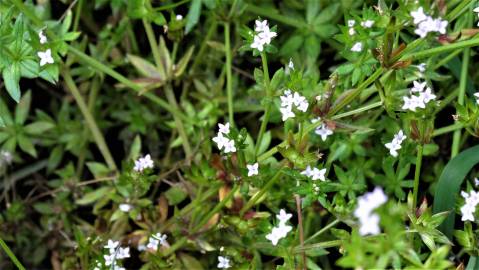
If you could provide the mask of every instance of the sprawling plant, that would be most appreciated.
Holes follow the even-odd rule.
[[[474,69],[475,49],[479,45],[478,28],[479,1],[471,0],[404,0],[352,1],[316,0],[294,1],[206,0],[159,1],[141,0],[80,0],[44,1],[0,0],[0,160],[0,269],[318,269],[475,269],[479,267],[478,208],[479,120],[479,71]]]

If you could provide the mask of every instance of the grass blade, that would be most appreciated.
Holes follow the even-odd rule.
[[[26,270],[14,254],[3,240],[3,239],[0,238],[0,245],[5,252],[10,258],[15,265],[16,265],[18,269],[22,270]]]
[[[445,167],[440,177],[435,193],[433,207],[433,212],[436,213],[444,211],[451,211],[444,223],[440,225],[440,229],[446,236],[451,237],[454,227],[454,220],[455,216],[453,211],[457,195],[458,194],[462,183],[469,172],[475,165],[479,163],[479,144],[460,153],[450,161]]]

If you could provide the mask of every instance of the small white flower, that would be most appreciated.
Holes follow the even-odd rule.
[[[421,83],[417,81],[413,81],[413,85],[415,85],[409,90],[414,93],[415,92],[422,92],[424,89],[426,85],[426,82]]]
[[[374,25],[374,21],[370,20],[366,20],[366,21],[361,22],[361,26],[365,28],[370,28]]]
[[[123,203],[124,204],[120,204],[119,207],[120,211],[125,212],[129,212],[132,208],[133,207],[129,204]]]
[[[326,170],[325,168],[320,170],[317,168],[310,168],[312,167],[308,165],[305,170],[300,173],[310,178],[314,181],[319,180],[324,181],[326,180],[325,176]]]
[[[479,106],[479,92],[476,92],[474,95],[476,99],[476,102]]]
[[[289,220],[292,216],[292,214],[288,213],[283,209],[280,209],[279,215],[278,213],[276,216],[279,220],[280,224],[286,224],[287,220],[288,222]]]
[[[413,11],[409,14],[414,18],[413,22],[414,24],[418,24],[423,21],[426,20],[427,17],[422,7],[419,7],[418,10],[414,11]]]
[[[387,201],[387,197],[381,188],[376,187],[373,192],[366,193],[365,195],[358,197],[358,204],[354,212],[354,216],[359,219],[360,227],[359,233],[362,235],[370,234],[375,235],[380,233],[379,222],[379,216],[373,213],[374,210],[383,204]]]
[[[478,13],[478,17],[479,15],[479,6],[475,8],[474,7],[473,12]]]
[[[248,170],[248,177],[255,176],[253,175],[258,175],[258,170],[259,166],[258,162],[255,163],[250,165],[248,164],[246,165]]]
[[[288,68],[292,70],[294,70],[294,64],[291,58],[290,59],[288,64]]]
[[[448,21],[444,20],[442,20],[439,18],[435,19],[434,18],[433,24],[434,22],[434,26],[433,29],[441,34],[445,34],[446,32],[446,28],[448,24]]]
[[[281,106],[280,111],[282,115],[282,121],[285,121],[290,118],[294,118],[295,116],[294,112],[292,111],[292,107],[290,106],[286,107],[282,107]]]
[[[398,150],[401,149],[401,145],[403,141],[407,138],[404,134],[402,130],[401,130],[396,134],[395,134],[393,139],[390,143],[386,143],[385,146],[385,147],[389,149],[390,153],[393,157],[397,157],[398,155]]]
[[[128,247],[125,248],[119,247],[118,251],[116,255],[116,258],[119,259],[129,258],[130,256],[130,248]]]
[[[176,16],[176,20],[179,21],[183,20],[183,16],[181,14],[177,14]]]
[[[273,38],[277,36],[277,33],[275,32],[270,31],[269,26],[267,29],[266,27],[264,31],[259,33],[258,35],[261,39],[264,44],[270,44],[272,39]]]
[[[51,51],[52,50],[48,49],[44,52],[38,52],[37,54],[40,59],[40,66],[43,66],[47,64],[52,64],[54,63],[54,59],[52,58]]]
[[[431,101],[436,99],[436,95],[434,95],[429,87],[424,91],[425,92],[420,93],[420,97],[423,101],[426,104],[430,102]]]
[[[264,47],[264,42],[262,38],[260,36],[256,35],[254,38],[253,42],[250,46],[251,48],[256,49],[261,52],[263,51]]]
[[[356,23],[355,20],[348,20],[348,25],[349,27],[353,27],[355,24]]]
[[[219,131],[219,133],[228,134],[229,134],[230,130],[230,124],[228,123],[224,124],[218,123]]]
[[[151,158],[150,154],[148,154],[144,157],[141,157],[137,160],[135,162],[134,171],[138,172],[142,172],[146,169],[150,168],[151,170],[154,166],[154,163],[152,159]]]
[[[119,245],[119,241],[114,241],[110,239],[109,241],[108,239],[107,245],[104,246],[105,249],[109,249],[111,254]]]
[[[256,20],[255,23],[255,31],[257,32],[261,32],[265,30],[267,27],[269,30],[268,22],[267,20],[259,21],[261,20]]]
[[[324,142],[327,138],[327,137],[333,134],[333,131],[324,123],[323,122],[320,126],[315,129],[315,133],[320,136],[321,136],[321,138]]]
[[[426,70],[426,63],[422,63],[416,66],[418,68],[419,72],[424,73]]]
[[[47,38],[44,34],[42,29],[38,34],[39,38],[39,40],[40,44],[44,44],[47,43]]]
[[[216,137],[215,137],[211,140],[217,144],[218,149],[220,149],[220,150],[225,147],[226,144],[228,143],[229,139],[223,136],[223,133],[219,132]]]
[[[363,44],[361,42],[357,42],[352,46],[351,51],[354,52],[361,52],[363,48]]]
[[[474,178],[474,182],[475,186],[479,186],[479,179],[478,178]]]
[[[356,32],[354,28],[349,28],[348,32],[350,36],[352,36],[356,34]]]
[[[217,267],[221,269],[226,269],[231,267],[229,258],[227,257],[222,256],[218,256],[218,263]]]
[[[286,225],[279,223],[281,224],[277,227],[273,227],[272,232],[266,235],[266,239],[270,240],[272,243],[272,245],[276,246],[280,239],[281,239],[287,236],[287,233],[292,230],[292,227],[287,225]]]
[[[376,235],[380,233],[379,221],[381,220],[377,214],[371,214],[371,215],[364,219],[360,220],[361,223],[359,231],[360,235],[369,235],[367,234]]]
[[[236,149],[234,140],[229,140],[225,143],[224,148],[224,152],[227,153],[236,152],[237,149]]]

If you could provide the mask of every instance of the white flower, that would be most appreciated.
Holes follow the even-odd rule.
[[[478,13],[478,17],[479,15],[479,6],[475,8],[474,7],[473,12]]]
[[[479,179],[478,178],[474,178],[474,182],[475,186],[479,186]]]
[[[136,159],[134,169],[137,172],[142,172],[146,169],[148,168],[152,169],[154,167],[154,163],[152,159],[151,158],[150,154],[148,154],[144,157],[140,157],[137,161]]]
[[[278,213],[276,216],[279,220],[280,224],[286,224],[287,220],[288,222],[289,220],[292,216],[292,214],[288,213],[283,209],[280,209],[279,215]]]
[[[413,10],[410,14],[414,19],[413,23],[416,24],[418,24],[423,21],[426,20],[427,17],[422,7],[419,7],[418,10],[414,11]]]
[[[319,180],[324,181],[326,180],[325,176],[326,170],[325,168],[320,170],[317,168],[310,168],[312,167],[308,165],[305,170],[300,173],[310,178],[315,181],[315,180]]]
[[[155,251],[157,251],[159,246],[163,246],[166,245],[167,241],[166,243],[167,235],[165,234],[157,233],[155,234],[150,236],[147,243],[146,248],[151,249]]]
[[[471,190],[469,194],[465,192],[461,192],[461,194],[465,199],[465,204],[460,208],[462,216],[461,220],[464,221],[468,220],[469,221],[475,221],[474,214],[476,210],[476,207],[479,203],[479,192],[477,192],[473,190]]]
[[[280,223],[278,227],[273,227],[272,232],[266,235],[266,239],[270,240],[272,243],[272,245],[276,246],[279,240],[287,236],[287,233],[292,230],[292,227],[287,225],[282,224]]]
[[[258,175],[258,169],[259,165],[257,161],[256,163],[255,163],[251,165],[248,164],[246,165],[248,170],[248,177],[255,176],[253,175]]]
[[[324,142],[327,138],[327,137],[333,134],[333,131],[324,123],[323,122],[320,126],[315,129],[315,133],[320,136],[321,136],[321,138]]]
[[[104,246],[105,249],[109,249],[110,251],[110,253],[116,249],[119,245],[119,241],[114,241],[110,239],[109,241],[108,239],[107,245]]]
[[[381,188],[376,187],[373,192],[366,193],[366,194],[358,198],[358,203],[356,208],[354,212],[354,216],[359,220],[360,226],[359,233],[362,235],[373,234],[371,235],[380,234],[379,221],[379,216],[373,213],[374,210],[383,204],[387,201],[387,197]]]
[[[294,112],[292,111],[292,107],[290,106],[286,107],[282,107],[281,106],[280,111],[282,115],[282,121],[285,121],[290,118],[294,118],[295,116]]]
[[[426,63],[422,63],[416,66],[418,68],[419,72],[424,73],[426,69]]]
[[[259,21],[261,20],[256,20],[255,23],[255,31],[257,32],[261,32],[265,30],[267,27],[269,30],[268,22],[267,20]]]
[[[177,14],[176,16],[176,20],[179,21],[183,20],[183,16],[181,14]]]
[[[277,33],[275,32],[270,31],[269,27],[268,27],[264,29],[264,31],[259,33],[258,35],[262,40],[264,44],[270,44],[272,39],[273,38],[277,36]]]
[[[220,149],[220,150],[225,147],[226,143],[228,143],[229,139],[223,136],[223,133],[219,132],[216,137],[213,137],[213,143],[214,141],[217,145],[218,149]]]
[[[218,263],[217,267],[222,269],[226,269],[231,267],[229,258],[228,257],[218,256]]]
[[[37,55],[39,56],[40,60],[40,66],[43,66],[47,64],[53,64],[54,62],[54,61],[51,54],[51,50],[49,49],[48,49],[44,52],[38,52]]]
[[[230,124],[228,123],[224,124],[218,123],[219,131],[217,132],[225,134],[229,134],[230,130]]]
[[[476,92],[474,95],[476,99],[476,102],[479,106],[479,92]]]
[[[305,112],[306,112],[309,106],[309,104],[305,97],[296,92],[293,92],[289,89],[285,91],[284,92],[283,96],[280,96],[281,102],[280,113],[281,111],[282,116],[282,120],[285,121],[290,118],[294,118],[295,117],[295,113],[293,112],[293,108],[295,108],[300,111]]]
[[[425,92],[420,93],[420,97],[422,100],[424,104],[426,104],[431,101],[436,99],[436,95],[434,95],[429,87],[424,91]]]
[[[118,251],[116,255],[116,258],[119,259],[129,258],[130,256],[130,248],[128,247],[125,248],[119,247]]]
[[[433,24],[434,22],[434,26],[433,29],[441,34],[445,34],[446,32],[446,28],[448,24],[448,21],[444,20],[442,20],[439,18],[435,19],[434,18]]]
[[[291,58],[290,59],[288,64],[288,68],[292,70],[294,70],[294,64]]]
[[[227,153],[236,152],[236,148],[234,142],[235,144],[234,140],[229,140],[225,143],[224,148],[224,152]]]
[[[355,20],[348,20],[348,25],[349,27],[353,27],[355,24],[356,23]]]
[[[426,85],[426,82],[421,83],[417,81],[413,81],[413,85],[415,85],[409,90],[414,93],[415,92],[422,92],[424,89]]]
[[[366,21],[361,22],[361,26],[365,28],[370,28],[374,25],[374,21],[370,20],[366,20]]]
[[[350,36],[356,35],[355,34],[356,32],[354,28],[349,28],[348,32]]]
[[[123,203],[124,204],[120,204],[119,207],[120,211],[125,212],[129,212],[132,208],[133,207],[129,204]]]
[[[361,42],[357,42],[352,46],[351,51],[354,52],[361,52],[363,48],[363,44]]]
[[[393,157],[397,157],[398,155],[398,154],[397,150],[401,149],[401,145],[403,141],[407,138],[404,134],[402,130],[401,130],[396,134],[395,134],[393,139],[390,143],[386,143],[385,146],[385,147],[389,149],[390,153]]]
[[[44,34],[42,29],[38,34],[39,38],[39,41],[42,45],[43,44],[47,43],[47,38]]]
[[[254,49],[256,48],[258,51],[262,52],[264,48],[264,42],[262,38],[259,36],[257,34],[254,38],[253,43],[249,46]]]
[[[293,102],[297,109],[303,112],[306,112],[309,105],[309,104],[304,96],[302,96],[296,92],[295,92],[293,96]]]

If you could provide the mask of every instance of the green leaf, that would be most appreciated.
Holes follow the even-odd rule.
[[[202,270],[204,269],[199,261],[193,257],[185,253],[180,253],[179,255],[180,259],[183,264],[185,268],[185,269],[189,269]]]
[[[130,151],[128,157],[130,160],[134,160],[137,159],[140,154],[141,148],[141,139],[139,135],[136,135],[134,139],[132,144],[130,147]]]
[[[312,58],[317,58],[317,57],[319,54],[321,47],[321,42],[317,37],[317,36],[312,34],[308,36],[305,41],[305,49],[307,56],[308,56]]]
[[[7,91],[12,98],[18,103],[20,99],[21,94],[19,85],[20,75],[20,69],[18,65],[19,64],[12,64],[11,66],[5,67],[2,73],[3,78]]]
[[[54,127],[54,124],[51,123],[46,121],[39,121],[26,125],[25,128],[25,132],[27,132],[29,134],[37,135],[41,134]]]
[[[475,270],[479,269],[479,261],[477,257],[475,256],[471,256],[469,259],[468,263],[465,269],[466,270]]]
[[[132,18],[139,19],[145,16],[148,12],[148,11],[145,6],[145,0],[130,0],[126,2],[128,3],[127,7],[127,12],[128,16]]]
[[[175,68],[174,75],[176,77],[178,77],[182,75],[185,70],[188,63],[191,58],[192,55],[194,50],[194,46],[193,46],[191,47],[190,47],[183,57],[180,59]]]
[[[146,60],[140,57],[134,55],[128,54],[127,57],[128,59],[136,69],[142,76],[163,79],[158,72],[155,66]]]
[[[174,186],[165,192],[165,197],[167,198],[169,205],[176,205],[183,201],[187,196],[187,194],[181,187],[177,186]]]
[[[27,91],[27,93],[22,97],[15,110],[15,123],[21,125],[24,123],[29,113],[31,102],[31,91]]]
[[[20,149],[34,157],[38,156],[37,155],[37,153],[35,149],[33,144],[30,139],[22,135],[18,135],[20,136],[17,136],[18,144],[20,148]]]
[[[292,55],[295,51],[299,50],[302,44],[303,44],[304,38],[302,35],[294,35],[286,41],[282,47],[281,46],[280,54],[284,56],[288,56]]]
[[[454,208],[457,196],[459,192],[462,183],[469,172],[475,165],[479,163],[479,144],[460,153],[450,161],[448,163],[445,167],[439,179],[436,189],[433,205],[433,213],[447,211],[451,212],[443,223],[438,228],[450,239],[453,233],[455,217]]]
[[[64,152],[64,150],[62,146],[56,146],[51,152],[49,157],[48,160],[47,171],[50,172],[54,170],[58,166],[62,159]]]
[[[40,202],[39,203],[35,203],[33,206],[36,211],[42,214],[53,214],[55,213],[52,205],[48,203]]]
[[[95,177],[96,178],[103,177],[109,174],[110,171],[107,166],[101,163],[95,162],[87,162],[86,164],[89,169]]]
[[[81,198],[76,201],[76,204],[83,205],[91,204],[92,203],[104,197],[113,192],[113,188],[111,187],[101,187],[86,194]]]
[[[336,16],[337,18],[338,10],[340,5],[339,3],[335,3],[330,5],[329,5],[319,13],[319,15],[315,18],[314,23],[315,25],[324,24],[324,23],[333,21]]]
[[[201,12],[201,4],[202,0],[193,0],[191,3],[188,14],[186,18],[186,24],[185,31],[187,35],[197,23],[198,23]]]

